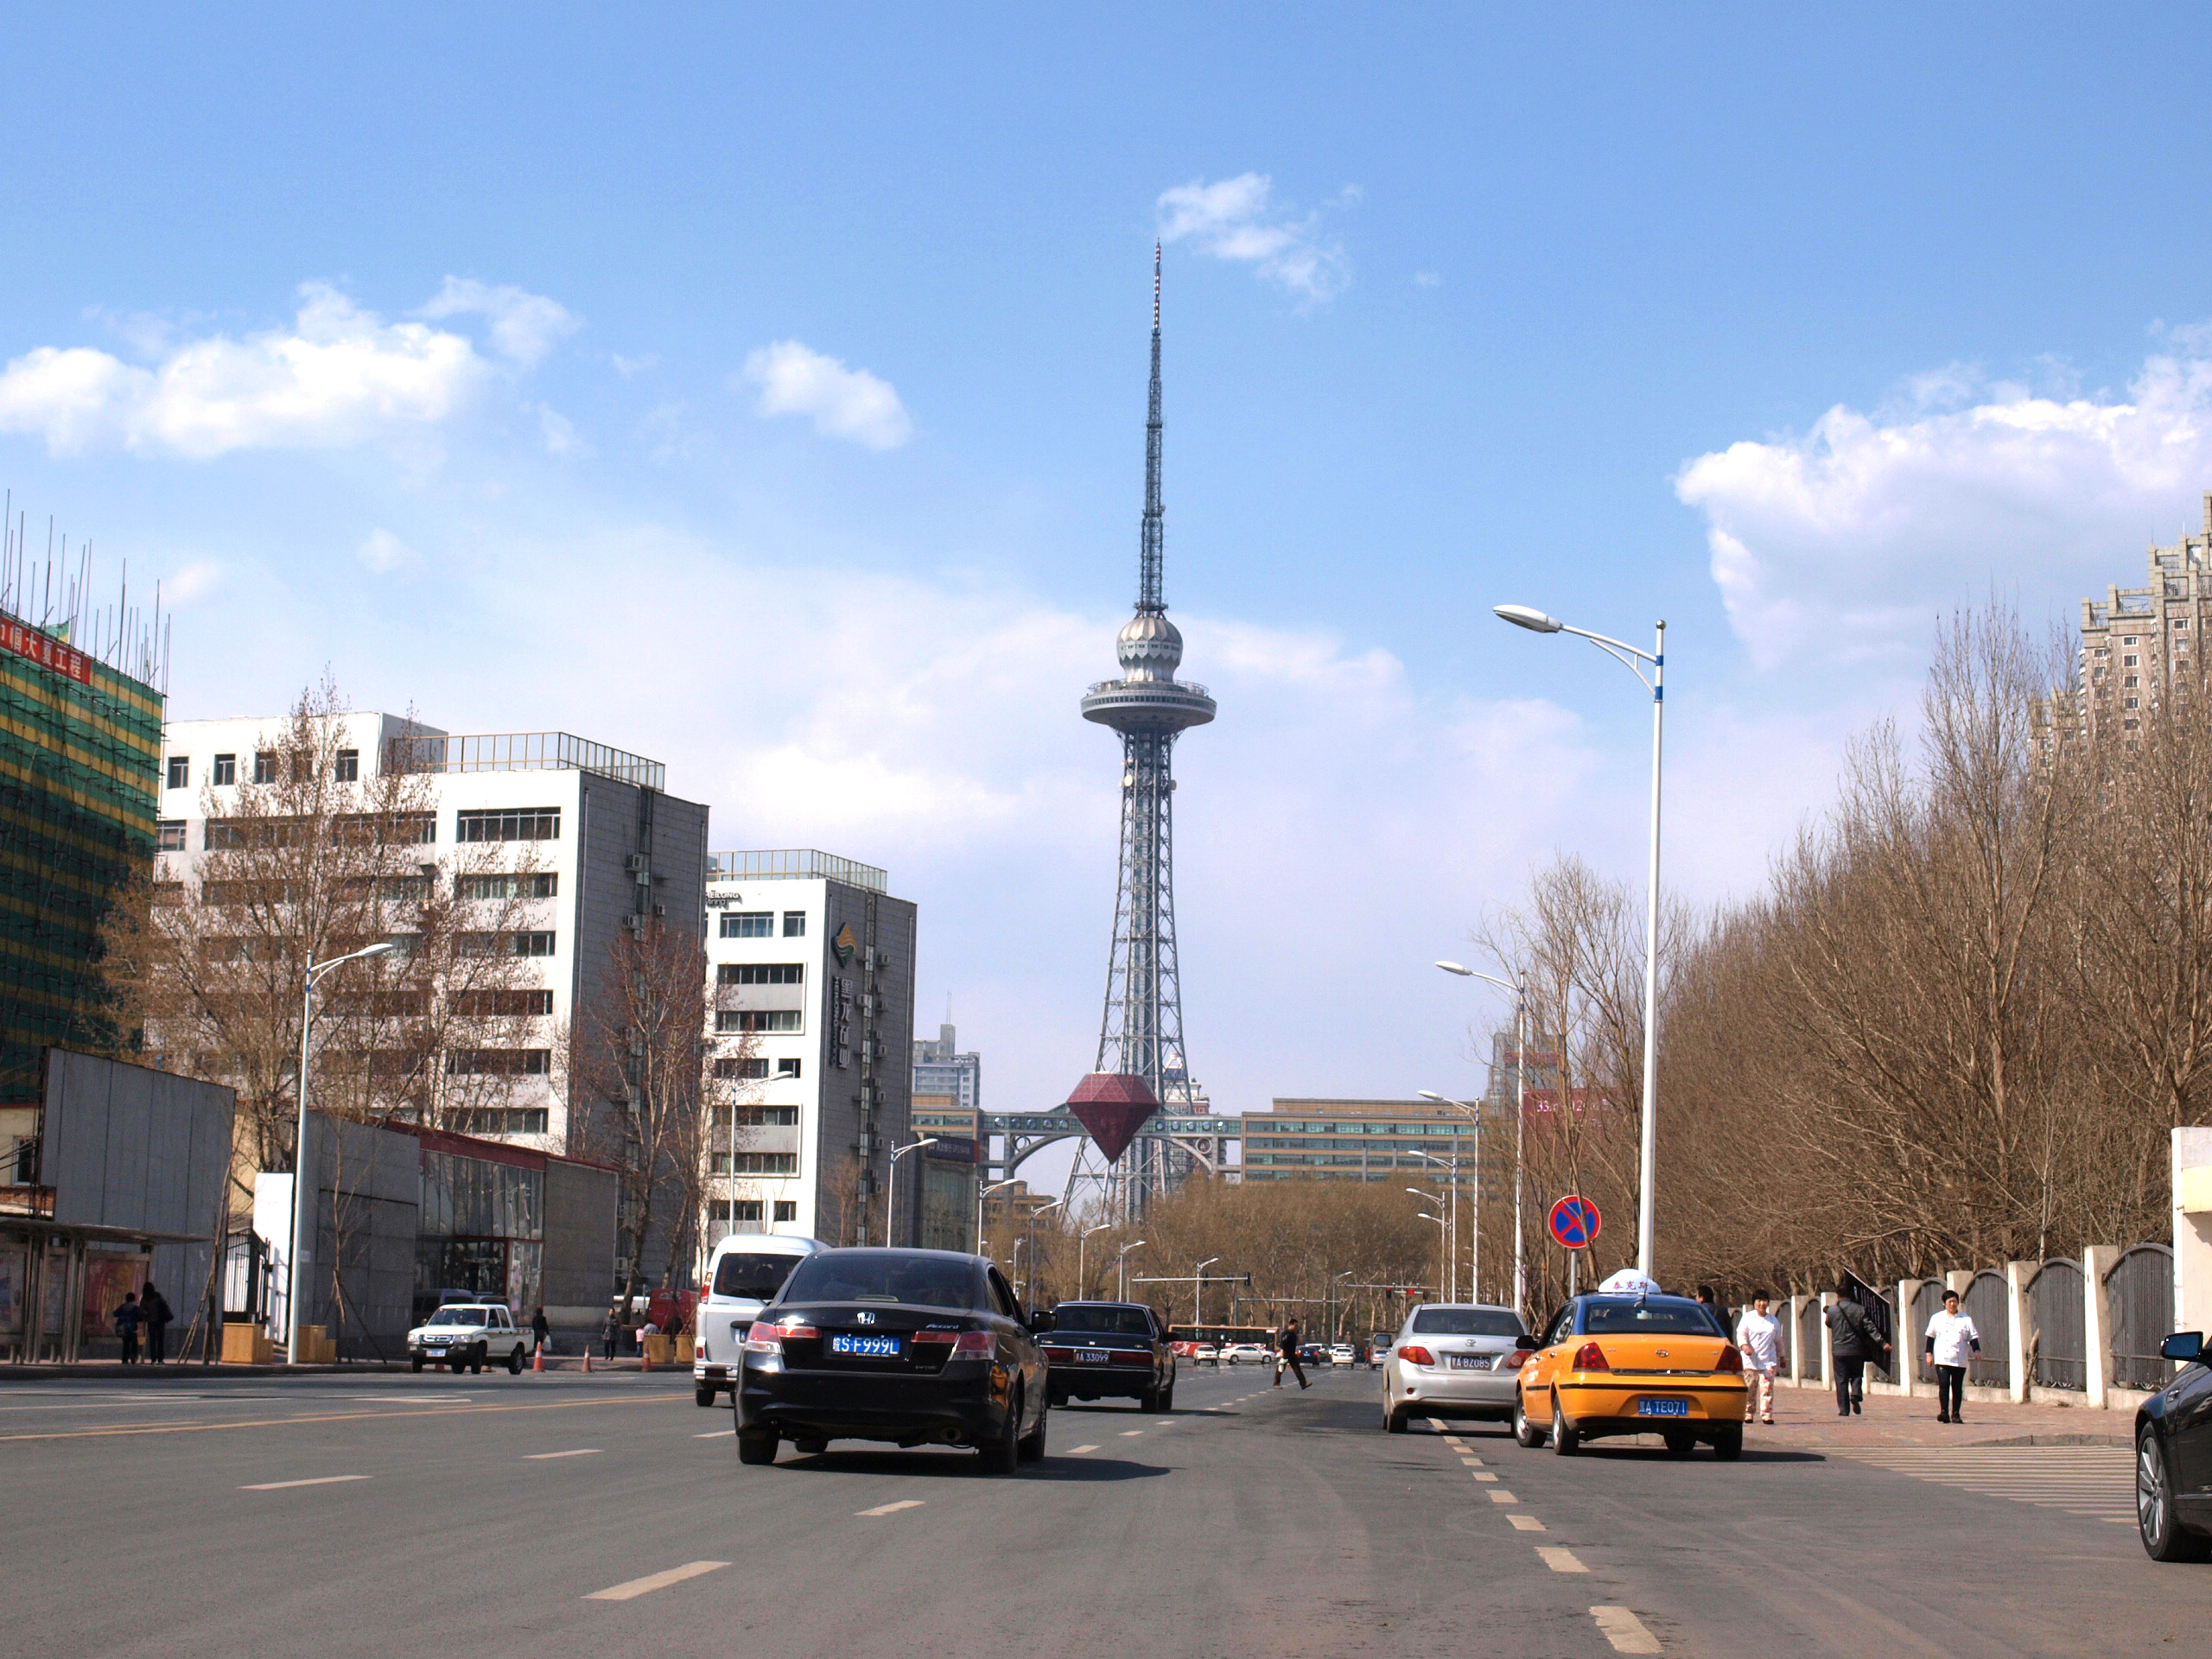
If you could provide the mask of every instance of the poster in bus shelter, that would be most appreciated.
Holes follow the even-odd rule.
[[[88,1252],[85,1260],[81,1333],[82,1338],[105,1338],[117,1335],[111,1317],[126,1295],[141,1292],[149,1268],[149,1258],[143,1255],[118,1255]]]

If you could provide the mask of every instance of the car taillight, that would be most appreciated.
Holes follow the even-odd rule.
[[[1610,1366],[1599,1345],[1594,1342],[1587,1342],[1580,1348],[1575,1356],[1572,1369],[1580,1371],[1609,1371]]]
[[[1740,1374],[1744,1370],[1743,1358],[1738,1349],[1732,1344],[1724,1348],[1714,1367],[1715,1372]]]
[[[1116,1351],[1110,1354],[1109,1363],[1130,1366],[1145,1365],[1152,1363],[1152,1357],[1148,1352]]]
[[[952,1343],[956,1341],[958,1332],[948,1330],[924,1330],[912,1332],[910,1340],[917,1345],[925,1343]]]
[[[1399,1347],[1396,1351],[1396,1357],[1419,1365],[1432,1366],[1435,1363],[1433,1356],[1425,1346],[1410,1344]]]
[[[952,1358],[965,1357],[989,1358],[995,1355],[995,1338],[988,1329],[959,1332],[955,1344]]]
[[[1048,1363],[1072,1363],[1074,1360],[1074,1351],[1071,1348],[1063,1347],[1047,1347],[1045,1351]]]
[[[772,1323],[757,1320],[749,1329],[745,1346],[747,1352],[766,1354],[780,1354],[784,1342],[791,1339],[819,1339],[819,1329],[808,1325],[787,1320]]]
[[[1532,1356],[1531,1351],[1527,1350],[1517,1350],[1504,1357],[1503,1362],[1503,1368],[1516,1370],[1522,1368]]]

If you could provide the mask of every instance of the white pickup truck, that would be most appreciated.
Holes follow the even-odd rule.
[[[438,1307],[426,1323],[407,1332],[406,1342],[411,1369],[418,1372],[427,1364],[445,1363],[458,1374],[466,1365],[480,1375],[487,1360],[505,1363],[511,1373],[520,1373],[527,1356],[531,1334],[513,1324],[508,1307],[499,1304],[449,1304]]]

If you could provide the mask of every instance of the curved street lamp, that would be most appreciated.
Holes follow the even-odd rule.
[[[1085,1266],[1088,1237],[1098,1231],[1109,1230],[1116,1224],[1106,1222],[1090,1227],[1079,1234],[1078,1245],[1078,1297],[1087,1296],[1088,1284]]]
[[[1514,983],[1453,962],[1439,960],[1433,965],[1457,976],[1474,978],[1513,993],[1516,998],[1515,1071],[1516,1120],[1515,1141],[1514,1265],[1514,1309],[1526,1318],[1525,1240],[1523,1234],[1523,1179],[1526,1111],[1526,1087],[1527,1004],[1525,969],[1517,971]]]
[[[1142,1246],[1147,1241],[1141,1239],[1122,1246],[1117,1256],[1117,1300],[1126,1301],[1126,1256],[1128,1252]]]
[[[890,1155],[887,1188],[887,1205],[885,1237],[887,1244],[892,1243],[895,1223],[895,1199],[896,1179],[899,1159],[938,1141],[941,1137],[927,1136],[917,1140],[906,1147],[895,1149]]]
[[[1205,1268],[1224,1258],[1217,1255],[1199,1263],[1194,1270],[1193,1281],[1193,1326],[1198,1325],[1202,1318],[1202,1306],[1201,1299]]]
[[[1010,1179],[983,1187],[978,1191],[976,1200],[976,1248],[977,1254],[984,1254],[983,1224],[985,1201],[989,1195],[1020,1183],[1018,1179]]]

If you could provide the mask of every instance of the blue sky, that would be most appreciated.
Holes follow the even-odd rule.
[[[2189,8],[1861,10],[1777,20],[1754,10],[1123,8],[1083,12],[432,10],[17,19],[0,179],[11,259],[0,275],[0,473],[20,503],[178,601],[172,709],[185,717],[276,709],[327,664],[352,697],[465,731],[562,727],[668,760],[672,788],[713,804],[718,846],[817,845],[884,865],[924,909],[924,1023],[948,994],[1000,1107],[1052,1101],[1091,1062],[1112,894],[1113,741],[1075,715],[1133,591],[1151,240],[1166,233],[1168,597],[1223,715],[1180,751],[1180,892],[1192,1062],[1226,1109],[1287,1094],[1469,1088],[1466,988],[1427,969],[1556,848],[1640,880],[1645,726],[1633,685],[1586,648],[1504,629],[1487,607],[1513,598],[1630,638],[1670,621],[1670,879],[1700,900],[1748,890],[1776,844],[1827,798],[1843,740],[1910,697],[1934,616],[1997,585],[2039,618],[2140,573],[2143,546],[2196,523],[2212,468],[2204,130],[2185,111],[2212,54]]]

